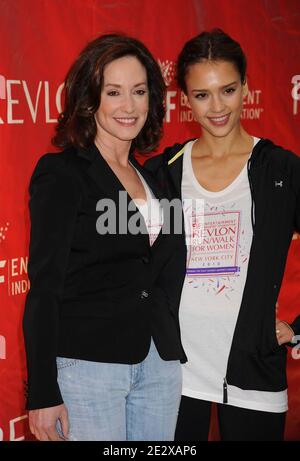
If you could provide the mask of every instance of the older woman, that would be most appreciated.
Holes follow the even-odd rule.
[[[173,440],[181,391],[181,374],[180,363],[186,360],[180,339],[178,316],[179,297],[184,278],[186,251],[182,233],[175,233],[174,228],[162,211],[159,200],[165,196],[148,174],[135,161],[132,154],[135,149],[145,153],[154,149],[159,142],[164,113],[163,106],[164,85],[158,65],[143,44],[136,40],[122,35],[104,35],[87,45],[71,68],[65,81],[65,107],[60,117],[54,142],[63,152],[43,156],[38,163],[30,183],[31,235],[29,269],[31,288],[26,301],[24,328],[28,367],[28,406],[31,432],[40,440]]]

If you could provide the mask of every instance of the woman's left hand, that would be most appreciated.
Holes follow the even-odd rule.
[[[280,320],[276,318],[276,333],[278,344],[280,345],[291,342],[292,338],[295,336],[294,332],[288,323]]]

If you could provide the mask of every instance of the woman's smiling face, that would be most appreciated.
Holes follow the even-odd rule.
[[[207,60],[202,62],[193,64],[189,67],[185,78],[188,100],[195,117],[202,127],[202,129],[214,137],[223,137],[228,135],[235,127],[239,126],[244,97],[248,91],[247,83],[242,84],[240,74],[233,63],[226,61],[211,61]]]
[[[108,63],[104,70],[104,80],[101,95],[101,100],[99,108],[95,114],[95,118],[97,127],[97,137],[104,139],[111,142],[118,141],[131,141],[136,137],[143,127],[147,118],[149,106],[149,99],[146,69],[135,56],[125,56]]]

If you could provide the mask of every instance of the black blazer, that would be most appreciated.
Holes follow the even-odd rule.
[[[69,149],[59,154],[47,154],[40,159],[33,174],[30,185],[31,238],[28,270],[31,286],[26,302],[23,324],[28,370],[28,409],[45,408],[63,403],[57,382],[56,356],[103,362],[133,364],[141,362],[147,356],[152,336],[161,357],[166,360],[187,361],[181,344],[178,317],[179,301],[185,273],[186,250],[183,232],[176,235],[172,224],[169,236],[161,232],[151,248],[148,233],[130,234],[100,235],[96,230],[96,222],[101,214],[95,207],[100,199],[109,198],[115,201],[118,213],[118,193],[125,189],[94,145],[86,150]],[[131,157],[131,161],[143,176],[158,199],[166,197],[163,188],[159,189],[152,177]],[[128,221],[135,212],[131,210],[128,214]],[[145,224],[140,214],[141,224]]]

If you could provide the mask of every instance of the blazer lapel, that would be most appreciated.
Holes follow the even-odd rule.
[[[138,162],[132,154],[131,154],[129,158],[129,159],[132,164],[139,172],[143,177],[151,189],[156,198],[160,199],[164,199],[164,195],[158,183],[148,171]]]
[[[90,163],[87,168],[86,172],[97,185],[106,198],[112,199],[116,205],[118,211],[121,203],[119,192],[126,193],[126,202],[128,221],[134,214],[139,213],[143,232],[142,233],[143,237],[149,242],[149,236],[143,216],[135,205],[135,209],[128,210],[129,203],[131,202],[131,198],[124,187],[94,144],[87,149],[77,149],[78,156],[88,160]],[[124,206],[124,202],[122,199],[122,206]]]
[[[176,166],[171,169],[165,164],[167,174],[168,174],[173,185],[172,188],[176,187],[176,194],[173,190],[168,192],[158,185],[159,183],[154,176],[138,163],[136,159],[130,158],[133,164],[143,176],[145,180],[149,186],[152,190],[157,199],[161,200],[164,199],[181,198],[181,188],[182,166],[182,158],[178,160]],[[158,235],[153,244],[152,249],[156,248],[161,242],[163,237],[169,235],[169,232],[164,231],[165,227],[169,230],[169,224],[165,220],[169,214],[169,210],[164,210],[164,220],[163,225]],[[170,231],[172,235],[174,231],[173,226],[171,226]],[[163,179],[162,183],[164,183],[166,188],[166,183]]]
[[[90,164],[87,169],[86,172],[98,186],[104,194],[106,198],[112,198],[117,205],[119,202],[119,192],[125,190],[122,184],[104,159],[95,145],[91,145],[89,149],[85,150],[78,150],[78,156],[82,157],[89,160]]]

